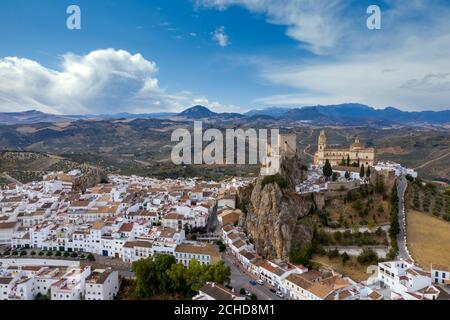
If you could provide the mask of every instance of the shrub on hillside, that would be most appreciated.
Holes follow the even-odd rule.
[[[278,175],[267,176],[263,179],[262,183],[262,187],[263,189],[266,185],[274,183],[277,183],[280,188],[283,189],[288,187],[288,183],[286,179],[283,177],[277,174]]]

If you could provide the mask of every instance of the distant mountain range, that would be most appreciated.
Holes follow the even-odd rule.
[[[136,119],[164,119],[176,121],[181,120],[240,121],[253,121],[257,120],[290,122],[301,121],[323,124],[356,125],[374,124],[381,125],[404,124],[430,124],[437,125],[450,124],[450,110],[440,111],[430,111],[408,112],[391,107],[383,109],[375,109],[366,105],[358,104],[339,104],[341,105],[312,106],[297,108],[270,108],[258,110],[252,110],[244,114],[236,113],[216,113],[203,106],[195,106],[180,113],[157,113],[139,114],[121,113],[109,115],[53,115],[33,110],[24,112],[0,113],[0,124],[9,125],[43,123],[52,123],[71,122],[79,120],[91,120]]]

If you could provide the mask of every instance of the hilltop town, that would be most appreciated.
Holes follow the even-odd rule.
[[[25,300],[43,298],[57,300],[89,300],[123,298],[122,288],[136,277],[136,263],[163,256],[174,257],[174,262],[188,269],[197,263],[201,266],[216,266],[222,264],[232,271],[230,277],[217,281],[204,281],[191,297],[195,300],[291,299],[296,300],[431,300],[449,298],[450,272],[448,267],[437,264],[419,266],[412,258],[407,247],[404,220],[404,182],[419,180],[415,171],[394,163],[375,161],[376,149],[365,149],[359,138],[349,149],[333,149],[326,146],[325,132],[321,132],[316,162],[305,168],[299,159],[294,136],[281,135],[282,146],[277,159],[279,174],[271,176],[264,165],[259,178],[235,178],[217,182],[195,178],[159,179],[131,176],[109,175],[107,181],[96,183],[84,190],[77,188],[77,183],[85,173],[76,169],[66,172],[49,172],[39,181],[22,184],[11,183],[0,190],[0,300]],[[264,205],[272,205],[271,214],[287,221],[268,220]],[[298,221],[290,232],[286,227],[293,213]],[[277,197],[284,197],[283,208],[275,208],[280,204]],[[244,190],[251,190],[251,196],[243,196]],[[367,268],[358,274],[351,272],[352,268],[360,270]],[[297,238],[298,229],[305,233],[303,237]],[[334,155],[332,166],[328,155]],[[272,200],[264,198],[272,194]]]

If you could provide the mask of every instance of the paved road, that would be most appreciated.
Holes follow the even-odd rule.
[[[397,238],[398,248],[398,258],[406,260],[408,259],[413,260],[407,251],[405,238],[406,230],[405,210],[404,203],[404,197],[407,186],[407,180],[403,175],[398,182],[397,189],[399,200],[399,217],[400,231]]]
[[[240,293],[239,292],[242,287],[251,293],[255,293],[259,300],[281,300],[278,296],[269,290],[269,287],[265,286],[258,285],[252,286],[249,281],[257,279],[242,269],[236,259],[230,254],[223,254],[223,259],[226,265],[230,267],[231,271],[231,285],[235,290],[236,293]]]

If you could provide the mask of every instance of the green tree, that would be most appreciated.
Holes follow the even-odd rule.
[[[245,288],[241,288],[240,290],[240,294],[243,295],[247,294],[246,293],[246,289]]]
[[[365,169],[363,163],[360,168],[360,178],[363,179],[365,175]]]
[[[314,250],[312,242],[302,246],[298,241],[295,241],[291,246],[290,255],[289,253],[289,258],[292,263],[301,264],[305,266],[310,266],[310,261]]]
[[[350,174],[347,170],[345,173],[345,177],[347,180],[350,179]]]
[[[338,177],[337,172],[333,172],[332,177],[332,181],[337,181]]]
[[[251,294],[250,299],[251,300],[258,300],[258,298],[255,294]]]
[[[366,173],[366,177],[369,178],[370,178],[371,172],[370,166],[367,166]]]
[[[347,264],[345,263],[350,259],[349,255],[345,252],[344,251],[341,255],[341,260],[343,264]]]
[[[357,259],[360,264],[373,264],[378,262],[378,256],[374,250],[368,248],[364,248],[360,254]]]
[[[227,284],[230,282],[231,276],[231,271],[229,267],[227,267],[223,261],[217,262],[219,263],[204,266],[205,270],[205,280],[208,282],[215,282],[221,284]]]
[[[187,295],[189,294],[190,290],[187,285],[186,280],[186,268],[184,268],[183,264],[179,263],[177,264],[173,264],[169,270],[167,270],[167,276],[169,277],[170,281],[170,286],[173,292],[181,292]]]
[[[323,174],[327,179],[328,180],[331,176],[332,178],[333,172],[333,171],[330,163],[328,159],[327,159],[324,166],[323,167]]]
[[[135,298],[141,298],[154,296],[168,291],[171,287],[171,280],[167,275],[167,270],[171,269],[172,265],[177,264],[174,256],[166,254],[157,254],[151,258],[143,259],[133,263],[132,267],[136,278],[134,292]]]
[[[189,266],[186,272],[186,281],[188,286],[191,290],[196,292],[203,286],[206,281],[205,280],[205,274],[204,269],[200,262],[195,259],[192,259],[189,264]]]
[[[350,166],[351,163],[349,162],[351,162],[350,157],[351,156],[347,155],[347,166]]]

